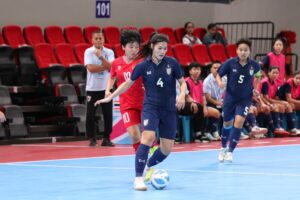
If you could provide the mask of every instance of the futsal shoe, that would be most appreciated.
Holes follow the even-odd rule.
[[[213,137],[217,140],[221,140],[221,138],[218,132],[219,131],[215,131],[214,133],[213,131]]]
[[[245,140],[249,139],[249,136],[245,134],[242,132],[241,131],[240,140]]]
[[[97,145],[97,143],[95,139],[91,139],[89,145],[91,147],[96,147]]]
[[[151,177],[155,170],[153,169],[155,168],[150,168],[146,167],[144,173],[144,178],[146,182],[149,182],[151,178]]]
[[[114,144],[109,140],[111,139],[105,138],[104,138],[102,142],[101,146],[112,147],[116,146],[114,145],[116,144]]]
[[[226,154],[224,160],[230,162],[234,161],[233,160],[233,156],[232,152],[226,152]]]
[[[290,134],[291,136],[295,136],[300,135],[300,130],[295,128],[294,127],[291,131],[290,129]]]
[[[227,148],[221,148],[221,149],[218,156],[219,162],[224,162],[225,156],[226,156]]]
[[[144,182],[144,178],[142,177],[135,177],[134,184],[134,189],[138,191],[146,191],[147,189],[147,187],[145,183]]]
[[[274,131],[275,136],[280,137],[285,137],[290,135],[290,133],[282,128],[280,127],[281,128],[276,128]]]
[[[256,136],[257,134],[260,139],[261,137],[261,136],[266,134],[268,131],[268,129],[267,128],[257,127],[259,126],[254,126],[251,130],[250,135],[249,133],[250,137],[252,137],[256,138]]]

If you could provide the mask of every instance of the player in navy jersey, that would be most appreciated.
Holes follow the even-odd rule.
[[[224,87],[220,77],[227,76],[227,81],[226,90],[223,107],[223,116],[224,120],[222,132],[221,137],[222,148],[219,154],[219,161],[223,162],[224,160],[232,162],[233,159],[232,154],[239,140],[242,128],[250,107],[253,94],[255,95],[259,95],[257,89],[256,90],[260,77],[260,67],[258,63],[250,59],[251,41],[247,39],[241,39],[236,43],[237,49],[237,58],[232,58],[223,63],[218,72],[216,79],[220,87]],[[254,90],[253,84],[256,88]],[[227,145],[229,140],[229,147]]]
[[[177,127],[176,108],[180,110],[184,107],[185,101],[186,84],[184,80],[182,70],[179,64],[175,59],[165,56],[167,51],[168,39],[166,35],[157,33],[152,36],[147,44],[143,48],[140,53],[140,57],[145,57],[145,60],[140,63],[135,67],[131,76],[127,81],[120,85],[116,91],[107,98],[97,101],[96,104],[108,102],[113,98],[121,94],[131,87],[136,80],[142,76],[145,89],[145,94],[142,112],[142,119],[143,131],[141,139],[141,143],[136,153],[135,165],[136,177],[134,181],[134,189],[137,190],[144,191],[148,189],[144,181],[149,179],[154,169],[151,167],[163,161],[170,153],[173,146]],[[159,130],[160,142],[160,146],[148,160],[148,152],[155,138],[156,130]],[[178,80],[180,84],[180,95],[176,97],[176,80]],[[145,179],[143,176],[145,170]]]

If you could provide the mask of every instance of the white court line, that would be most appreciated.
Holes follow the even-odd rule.
[[[298,140],[283,140],[280,142],[296,142]]]
[[[122,157],[127,157],[136,156],[133,154],[129,154],[131,155],[123,155],[105,156],[101,156],[87,157],[81,158],[83,157],[76,158],[72,158],[56,159],[46,160],[28,161],[23,161],[4,163],[0,163],[0,165],[3,164],[11,164],[24,163],[28,163],[47,162],[59,161],[76,160],[95,159],[115,158]],[[279,147],[287,147],[296,146],[300,146],[300,144],[284,144],[282,145],[275,145],[261,146],[245,147],[239,148],[236,150],[251,149],[270,148]],[[194,153],[216,151],[220,150],[220,148],[215,148],[213,149],[204,149],[192,150],[176,152],[172,152],[172,154],[185,153]],[[111,148],[110,146],[109,148]]]
[[[272,142],[265,142],[262,141],[258,142],[253,143],[255,144],[270,144]]]
[[[212,145],[206,145],[200,146],[200,145],[196,147],[200,148],[204,148],[211,147],[215,147]]]
[[[269,176],[279,176],[296,177],[300,177],[300,174],[286,173],[277,173],[257,172],[242,172],[224,171],[204,170],[194,170],[176,169],[168,169],[168,171],[181,172],[203,173],[207,173],[224,174],[230,174],[249,175]],[[73,166],[53,165],[38,165],[28,164],[27,164],[8,163],[3,165],[7,165],[13,166],[30,167],[35,167],[54,168],[63,168],[82,169],[97,169],[116,170],[134,170],[134,168],[119,167],[115,167],[107,166],[109,167],[89,166]]]

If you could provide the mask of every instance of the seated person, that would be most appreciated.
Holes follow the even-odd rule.
[[[197,38],[194,34],[194,24],[191,22],[186,22],[184,26],[185,32],[185,34],[183,38],[182,39],[182,43],[185,44],[192,46],[192,45],[197,44],[202,44],[202,43],[199,38]]]
[[[226,41],[221,34],[217,30],[217,25],[213,23],[210,23],[207,27],[208,32],[205,35],[203,39],[203,43],[207,46],[211,45],[209,44],[214,44],[219,43],[224,45],[225,47],[227,44],[227,42]]]

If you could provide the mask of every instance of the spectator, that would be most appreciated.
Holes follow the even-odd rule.
[[[217,30],[217,25],[213,23],[210,23],[207,28],[208,32],[205,35],[203,39],[203,43],[208,46],[211,44],[214,44],[219,43],[224,45],[225,47],[227,43],[226,42],[222,35]]]
[[[194,24],[191,22],[186,22],[184,26],[185,31],[185,35],[184,36],[182,39],[182,43],[185,44],[192,46],[195,44],[202,44],[201,40],[194,35]]]

